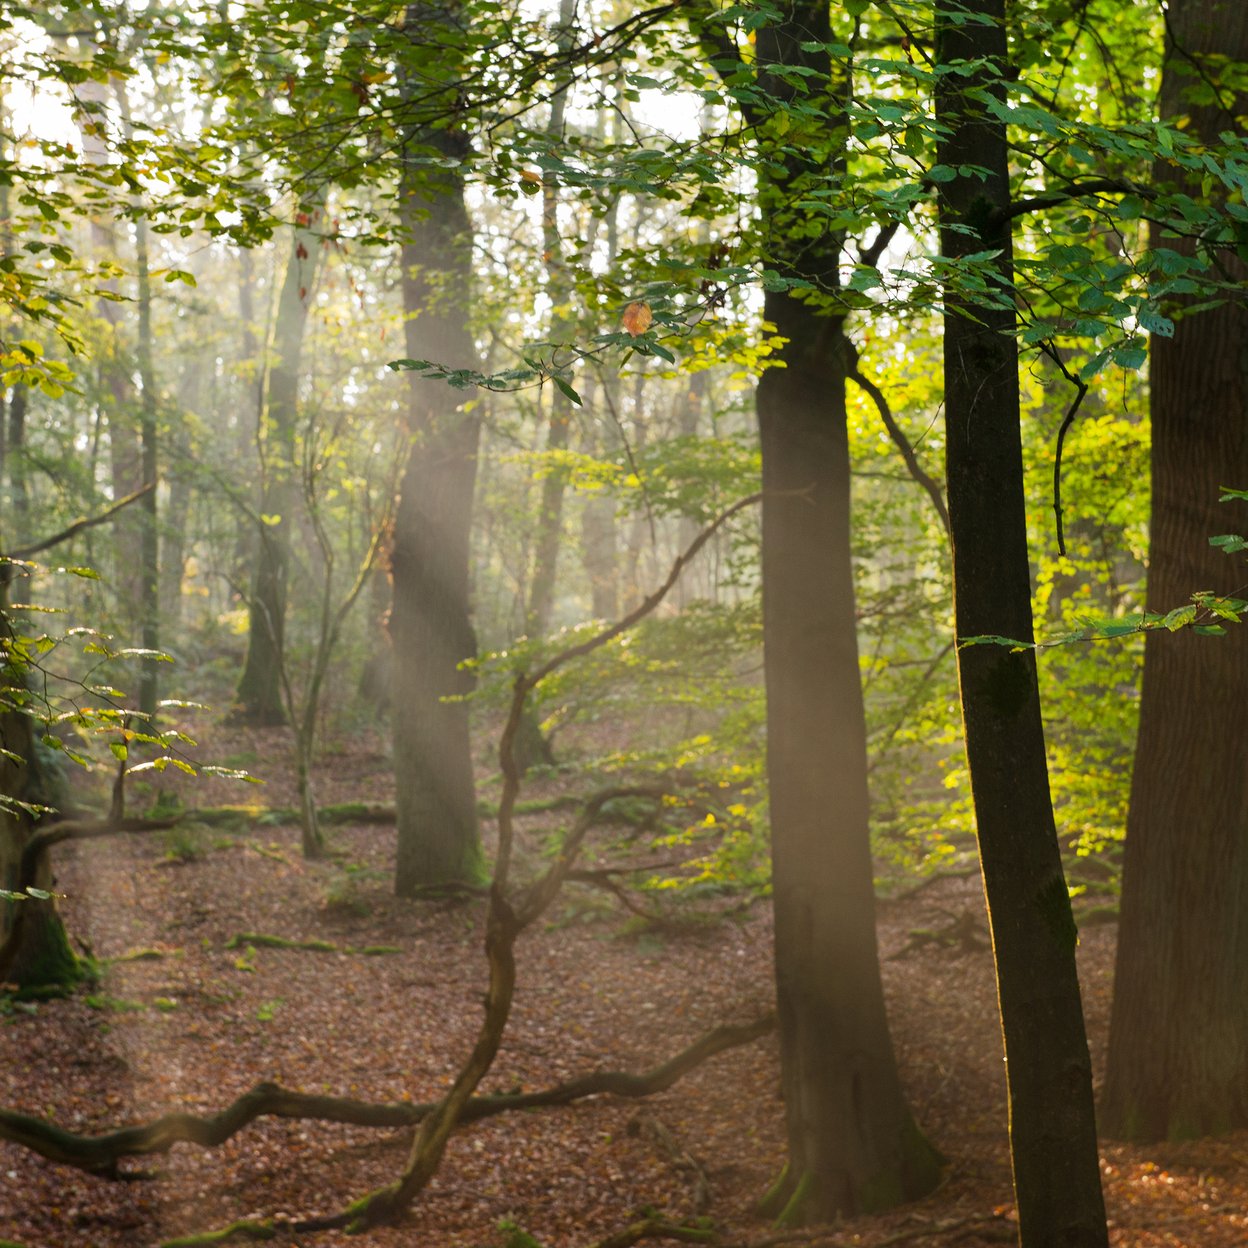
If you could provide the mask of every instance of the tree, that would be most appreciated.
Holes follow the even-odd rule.
[[[1101,1105],[1101,1126],[1111,1135],[1137,1140],[1184,1138],[1248,1125],[1248,908],[1248,633],[1240,626],[1219,639],[1161,629],[1147,634],[1139,729],[1127,825],[1120,926],[1106,1083]],[[1222,487],[1248,484],[1248,440],[1243,429],[1248,386],[1241,360],[1248,349],[1248,314],[1238,296],[1198,309],[1196,295],[1173,299],[1174,336],[1153,335],[1150,354],[1152,437],[1152,513],[1147,610],[1165,613],[1203,590],[1242,595],[1243,571],[1208,540],[1229,528],[1244,531],[1246,504],[1218,505]],[[1216,145],[1226,131],[1243,134],[1242,116],[1248,106],[1243,76],[1248,57],[1248,8],[1228,0],[1173,0],[1166,11],[1166,44],[1160,104],[1163,120],[1181,125],[1193,144]],[[1158,187],[1201,198],[1201,178],[1161,157],[1154,168]],[[1248,275],[1243,252],[1216,240],[1211,258],[1225,280],[1242,283]],[[1198,257],[1198,240],[1155,224],[1152,243],[1188,258]]]
[[[470,608],[469,541],[480,429],[479,415],[465,409],[463,393],[438,380],[426,380],[417,368],[409,374],[411,453],[400,488],[391,552],[393,603],[389,626],[394,655],[394,749],[399,840],[395,887],[398,895],[413,895],[420,887],[478,880],[482,869],[466,697],[474,682],[464,665],[477,654]],[[471,233],[459,163],[468,153],[464,133],[450,126],[430,127],[418,107],[410,105],[418,87],[441,99],[428,85],[442,83],[454,94],[455,24],[463,18],[458,3],[408,4],[405,17],[406,61],[401,69],[412,89],[403,142],[399,204],[404,235],[401,251],[407,352],[412,362],[431,361],[452,368],[471,368],[476,356],[468,321],[472,288]],[[431,152],[437,164],[424,164]]]
[[[764,293],[764,316],[781,339],[776,367],[764,370],[756,390],[763,482],[761,562],[777,997],[789,1157],[786,1172],[765,1205],[788,1221],[816,1222],[882,1209],[927,1193],[939,1178],[939,1158],[916,1127],[902,1092],[888,1029],[878,963],[867,776],[866,733],[858,655],[850,532],[850,471],[845,390],[849,364],[844,311],[829,312],[800,290],[835,292],[845,234],[816,229],[792,206],[844,172],[849,66],[833,65],[828,4],[815,1],[771,12],[756,28],[757,81],[748,120],[761,127],[772,113],[800,132],[773,147],[758,198],[768,261],[781,277]],[[742,76],[744,64],[724,27],[707,18],[703,33],[724,78]]]
[[[249,622],[247,655],[237,689],[237,717],[249,723],[267,725],[286,723],[280,678],[286,620],[292,511],[297,501],[295,453],[303,340],[324,240],[316,231],[325,201],[323,188],[309,207],[301,210],[291,233],[291,246],[277,310],[273,347],[274,357],[268,375],[267,400],[261,418],[260,444],[264,463],[264,487],[256,539],[254,578],[248,601]]]
[[[1031,640],[1033,625],[1020,433],[1017,322],[1014,306],[1008,143],[1005,123],[990,107],[1004,98],[1007,51],[1005,0],[937,1],[937,122],[944,128],[938,154],[941,165],[957,173],[941,187],[941,251],[951,261],[979,257],[985,294],[973,302],[953,288],[946,295],[944,354],[947,495],[951,532],[960,693],[983,879],[992,934],[1010,1101],[1010,1138],[1021,1242],[1025,1247],[1062,1244],[1075,1248],[1102,1248],[1108,1241],[1098,1159],[1089,1057],[1075,959],[1077,935],[1062,865],[1050,795],[1034,652],[1026,647],[973,644],[972,639],[992,635]]]

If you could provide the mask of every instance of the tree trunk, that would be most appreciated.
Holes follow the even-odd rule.
[[[6,526],[8,540],[15,543],[31,540],[32,536],[29,517],[30,505],[25,437],[29,390],[24,382],[13,386],[9,396],[7,419],[6,460],[8,480],[12,502],[12,522]]]
[[[143,484],[156,483],[158,476],[158,393],[152,354],[152,304],[148,249],[147,222],[141,215],[136,222],[136,259],[139,321],[136,354],[141,387],[140,430],[141,475]],[[139,609],[143,649],[157,651],[160,644],[158,492],[154,487],[138,502],[141,531],[140,552],[140,600]],[[159,693],[158,660],[149,656],[142,661],[138,700],[140,712],[151,722],[155,718]]]
[[[188,550],[187,537],[193,486],[190,474],[184,468],[176,467],[165,475],[169,485],[169,495],[160,537],[159,581],[158,597],[161,624],[170,636],[178,637],[182,634],[184,609],[183,582]],[[183,438],[177,438],[179,444],[175,453],[178,457],[190,461],[190,444]]]
[[[762,580],[777,994],[790,1162],[781,1194],[790,1204],[785,1220],[820,1221],[880,1210],[927,1193],[939,1178],[938,1158],[916,1128],[901,1090],[888,1028],[878,964],[873,877],[868,831],[867,748],[856,634],[849,506],[850,482],[844,389],[843,322],[820,316],[787,294],[768,294],[765,315],[786,341],[780,352],[786,366],[763,374],[757,396],[763,463]]]
[[[546,465],[541,485],[533,570],[526,616],[526,633],[533,638],[544,637],[550,626],[557,580],[558,562],[563,536],[563,506],[568,474],[566,468],[552,461]],[[559,391],[552,386],[550,419],[547,427],[546,452],[553,455],[566,450],[569,443],[572,408],[570,401]]]
[[[1240,625],[1221,638],[1159,631],[1146,638],[1140,724],[1129,810],[1108,1069],[1101,1109],[1103,1129],[1111,1135],[1136,1140],[1191,1137],[1248,1126],[1248,626]],[[1154,337],[1151,344],[1152,504],[1147,610],[1164,612],[1184,604],[1196,590],[1243,596],[1243,557],[1230,558],[1207,542],[1215,533],[1248,532],[1248,503],[1218,504],[1222,486],[1248,487],[1248,314],[1239,300],[1186,317],[1177,302],[1174,338]],[[1248,61],[1248,9],[1236,0],[1171,0],[1161,98],[1162,117],[1191,116],[1190,135],[1212,144],[1245,110],[1245,100],[1189,108],[1188,93],[1218,79],[1223,60]],[[1155,227],[1153,243],[1192,255],[1191,240],[1170,237]],[[1219,261],[1242,282],[1248,278],[1248,267],[1228,253]],[[1174,170],[1158,165],[1158,181],[1174,182]]]
[[[13,902],[0,900],[0,984],[15,984],[22,992],[48,994],[71,988],[83,977],[83,967],[71,947],[53,898]],[[0,673],[0,739],[5,751],[0,757],[0,794],[16,801],[49,805],[54,798],[53,787],[35,746],[32,718],[13,707],[13,697],[27,698],[27,672],[23,664],[9,664]],[[20,808],[0,809],[0,888],[18,892],[23,885],[21,867],[24,848],[35,830],[34,819]],[[12,622],[6,605],[10,567],[0,571],[0,629],[11,635]],[[33,886],[49,892],[53,886],[50,862],[45,853],[37,865]]]
[[[470,533],[480,427],[479,416],[463,411],[464,394],[439,380],[426,380],[409,373],[412,450],[400,489],[391,554],[393,601],[390,624],[395,670],[394,751],[398,831],[395,892],[408,897],[424,886],[480,880],[483,871],[477,819],[467,703],[474,678],[460,667],[477,653],[470,613]],[[436,169],[413,162],[411,155],[433,149],[452,161],[466,154],[466,139],[456,131],[412,129],[406,137],[400,199],[405,235],[402,256],[407,355],[453,367],[473,367],[476,355],[468,324],[472,279],[469,221],[461,176],[454,168]],[[454,4],[409,4],[406,18],[409,37],[418,41],[431,24],[448,24]]]
[[[966,746],[993,945],[1006,1060],[1014,1182],[1023,1248],[1103,1248],[1108,1242],[1097,1151],[1090,1066],[1075,959],[1077,940],[1051,806],[1034,652],[986,644],[958,647],[958,667]],[[944,354],[948,498],[952,542],[956,632],[959,639],[988,634],[1031,640],[1032,616],[1020,431],[1018,356],[1014,307],[973,303],[951,290],[946,295]],[[985,92],[999,93],[1007,69],[1004,0],[966,0],[967,25],[948,19],[937,4],[937,61],[943,66],[984,58],[983,66],[966,76],[947,72],[937,96],[937,118],[947,132],[937,156],[944,167],[974,167],[943,186],[941,252],[951,258],[991,249],[996,254],[993,290],[1011,289],[1012,265],[1006,131],[981,103]]]
[[[824,315],[795,295],[772,291],[765,295],[765,316],[783,340],[778,367],[764,372],[756,392],[763,465],[762,583],[777,995],[789,1159],[786,1174],[765,1204],[788,1221],[819,1222],[887,1208],[930,1191],[939,1179],[939,1158],[917,1129],[903,1095],[890,1039],[878,963],[873,872],[869,842],[866,732],[857,645],[850,529],[850,468],[845,405],[846,359],[843,318]],[[835,286],[842,237],[824,234],[819,245],[804,237],[785,246],[784,233],[795,225],[790,208],[813,179],[824,178],[843,161],[843,140],[826,116],[820,130],[786,140],[784,172],[759,189],[763,232],[782,253],[768,258],[785,275]],[[803,66],[814,72],[815,105],[836,113],[827,47],[832,40],[826,3],[790,5],[783,22],[757,29],[757,56],[763,88],[781,101],[795,95],[791,77],[770,73],[772,65]]]
[[[526,633],[535,639],[544,636],[550,626],[558,575],[559,554],[563,543],[563,512],[568,474],[565,467],[552,461],[547,463],[541,487],[533,572],[526,618]],[[564,245],[558,222],[559,191],[549,178],[543,186],[543,245],[546,273],[547,294],[552,303],[551,339],[558,344],[572,324],[568,302],[572,294],[562,254]],[[547,454],[556,454],[567,449],[571,432],[572,406],[571,400],[552,384],[546,446]],[[563,136],[570,69],[557,71],[547,127],[552,142],[558,142]],[[560,0],[556,45],[562,58],[567,56],[572,45],[575,0]],[[530,726],[536,729],[536,720],[530,716]]]
[[[248,652],[237,689],[235,717],[243,722],[262,725],[286,723],[286,714],[281,694],[280,667],[285,660],[285,622],[292,514],[297,492],[294,481],[300,357],[322,242],[310,229],[324,204],[324,189],[295,229],[274,328],[274,356],[269,374],[267,407],[262,421],[261,440],[264,457],[264,482],[254,578],[249,603]]]

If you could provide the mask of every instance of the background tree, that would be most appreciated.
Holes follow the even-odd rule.
[[[273,338],[273,359],[267,370],[267,393],[261,417],[258,443],[263,465],[263,487],[258,524],[255,534],[254,575],[248,599],[248,651],[236,692],[238,717],[248,723],[273,725],[286,722],[287,711],[282,698],[280,676],[286,621],[292,515],[299,497],[296,451],[302,352],[308,315],[315,294],[316,279],[324,248],[324,238],[318,227],[323,225],[324,193],[317,193],[307,206],[299,208],[277,307]]]
[[[411,453],[400,489],[390,555],[393,601],[389,627],[395,662],[394,748],[399,838],[395,892],[410,896],[424,886],[477,881],[482,869],[466,701],[474,680],[465,665],[477,655],[469,598],[469,544],[480,429],[479,415],[467,409],[462,392],[439,381],[425,380],[417,369],[409,374]],[[398,198],[404,235],[401,253],[407,356],[451,368],[471,369],[477,356],[468,325],[472,286],[471,231],[458,164],[466,155],[467,137],[451,121],[431,126],[423,115],[445,109],[455,90],[455,47],[466,15],[458,4],[411,4],[405,12],[403,61],[399,71],[408,92]],[[431,153],[439,164],[423,163]]]

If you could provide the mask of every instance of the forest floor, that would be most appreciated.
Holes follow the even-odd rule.
[[[373,1101],[432,1100],[445,1090],[476,1036],[485,979],[481,902],[410,902],[391,896],[394,828],[369,824],[329,829],[338,859],[305,864],[294,826],[252,827],[126,835],[57,848],[58,889],[70,931],[107,965],[101,984],[69,999],[10,1009],[0,1020],[0,1104],[88,1134],[150,1119],[173,1108],[211,1114],[260,1081]],[[674,1220],[707,1215],[732,1244],[775,1243],[751,1206],[780,1171],[784,1150],[775,1034],[716,1056],[665,1092],[639,1102],[600,1097],[573,1106],[499,1116],[459,1130],[434,1181],[402,1225],[350,1239],[337,1232],[282,1237],[277,1243],[502,1248],[515,1225],[549,1248],[584,1248],[653,1210]],[[541,1088],[596,1069],[649,1070],[719,1024],[749,1022],[771,1009],[771,924],[765,900],[732,918],[648,931],[602,893],[571,886],[547,921],[520,937],[518,996],[502,1052],[482,1091]],[[880,1217],[851,1220],[800,1242],[833,1245],[996,1245],[1014,1238],[1002,1062],[991,964],[977,881],[955,877],[879,908],[884,977],[898,1059],[917,1120],[947,1158],[944,1182],[929,1198]],[[126,1164],[146,1176],[130,1182],[94,1178],[0,1142],[0,1236],[31,1248],[144,1248],[241,1219],[328,1214],[399,1174],[412,1132],[263,1118],[212,1151],[179,1144],[171,1153]],[[1125,1248],[1241,1248],[1248,1240],[1248,1132],[1211,1140],[1133,1148],[1105,1142],[1101,1156],[1113,1244]],[[186,802],[292,804],[285,733],[232,731],[232,749],[268,782],[262,791],[216,781],[182,786]],[[360,733],[326,753],[317,788],[322,803],[391,796],[389,765],[376,737]],[[1115,935],[1113,924],[1084,931],[1079,954],[1094,1061],[1103,1070]],[[979,947],[908,947],[916,930],[942,927],[960,916]],[[242,932],[331,943],[333,952],[230,944]],[[550,812],[520,821],[531,844],[562,818]],[[575,781],[551,777],[526,788],[525,798],[548,796]]]

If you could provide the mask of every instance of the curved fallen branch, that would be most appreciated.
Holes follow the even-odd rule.
[[[324,1121],[373,1128],[401,1128],[420,1124],[437,1106],[407,1102],[376,1103],[341,1097],[303,1093],[262,1081],[217,1114],[200,1115],[177,1110],[149,1123],[92,1136],[67,1131],[44,1119],[0,1108],[0,1140],[18,1144],[52,1161],[106,1177],[119,1177],[118,1164],[126,1157],[164,1153],[180,1142],[207,1148],[218,1147],[260,1117]],[[597,1095],[639,1099],[667,1090],[686,1074],[722,1051],[750,1043],[775,1029],[775,1016],[770,1014],[747,1024],[716,1027],[661,1065],[639,1074],[622,1071],[595,1071],[547,1089],[532,1092],[474,1096],[464,1106],[459,1121],[476,1121],[512,1111],[567,1105]]]
[[[516,975],[514,955],[515,939],[553,902],[573,866],[582,841],[607,802],[619,796],[662,796],[662,791],[642,789],[606,789],[588,800],[554,861],[538,879],[518,891],[514,900],[507,895],[514,841],[514,812],[522,781],[514,747],[529,693],[552,672],[612,641],[655,610],[677,582],[685,567],[728,520],[761,498],[757,493],[733,504],[707,525],[675,560],[665,581],[633,610],[586,641],[562,650],[531,673],[519,672],[515,678],[509,714],[500,738],[499,757],[504,780],[498,811],[498,846],[487,914],[485,947],[490,972],[484,1017],[473,1047],[448,1092],[421,1124],[402,1173],[396,1181],[370,1193],[337,1214],[296,1224],[296,1231],[348,1228],[355,1233],[399,1218],[437,1172],[449,1138],[480,1081],[490,1069],[499,1050],[511,1010]]]
[[[790,1248],[795,1245],[817,1244],[824,1248],[849,1248],[850,1240],[836,1236],[834,1228],[826,1226],[790,1229],[771,1233],[755,1239],[734,1239],[725,1237],[713,1229],[696,1224],[674,1223],[660,1216],[637,1221],[595,1242],[590,1248],[627,1248],[647,1240],[661,1240],[712,1245],[716,1248]],[[889,1248],[915,1239],[958,1238],[973,1231],[982,1237],[1014,1240],[1017,1235],[1017,1224],[996,1213],[979,1216],[975,1215],[907,1228],[875,1241],[874,1248]],[[856,1244],[860,1237],[855,1235],[853,1239]]]

